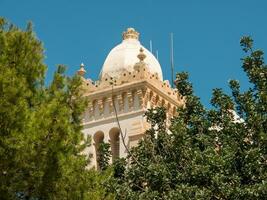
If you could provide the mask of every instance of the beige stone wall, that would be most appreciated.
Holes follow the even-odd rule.
[[[167,112],[167,119],[170,120],[176,113],[176,108],[179,106],[183,106],[184,100],[176,89],[172,89],[168,81],[160,81],[157,74],[151,74],[148,70],[144,63],[141,62],[136,65],[134,72],[123,71],[118,79],[114,80],[113,78],[106,75],[100,81],[94,82],[84,79],[85,96],[89,99],[89,104],[84,114],[83,123],[84,129],[83,131],[86,136],[89,135],[93,138],[92,141],[93,145],[85,153],[93,155],[91,166],[97,166],[96,160],[97,158],[97,145],[100,141],[111,142],[113,153],[121,157],[125,157],[127,154],[126,148],[134,147],[142,137],[144,133],[149,127],[149,125],[144,118],[144,114],[146,110],[153,107],[162,106],[166,108]],[[118,136],[118,124],[115,113],[115,109],[116,109],[122,132]],[[122,141],[122,135],[123,135],[126,145],[125,147]],[[114,137],[118,137],[116,145],[114,142]]]

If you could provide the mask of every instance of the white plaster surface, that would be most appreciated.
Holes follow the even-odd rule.
[[[134,65],[140,60],[136,57],[139,53],[141,46],[144,50],[144,54],[146,55],[145,62],[147,65],[149,70],[151,74],[157,73],[159,77],[160,80],[163,80],[162,71],[161,67],[158,61],[152,53],[143,46],[142,45],[137,39],[125,39],[118,45],[113,48],[108,55],[103,65],[100,75],[100,80],[106,74],[107,74],[111,77],[118,78],[122,71],[126,70],[130,72],[134,71]]]

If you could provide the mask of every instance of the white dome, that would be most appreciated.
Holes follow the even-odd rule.
[[[148,68],[151,73],[157,73],[160,80],[163,80],[161,67],[158,61],[151,52],[146,49],[146,48],[142,46],[138,39],[139,33],[137,32],[132,28],[128,28],[126,32],[123,33],[123,39],[122,43],[121,43],[112,49],[108,55],[103,65],[102,69],[100,73],[100,79],[102,79],[105,74],[106,74],[112,77],[118,78],[122,71],[126,70],[130,72],[134,71],[134,66],[139,60],[137,57],[138,53],[139,55],[140,48],[144,48],[144,53],[146,57],[144,61],[147,65]]]

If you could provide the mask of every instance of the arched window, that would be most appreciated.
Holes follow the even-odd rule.
[[[112,156],[112,162],[114,162],[118,157],[119,159],[120,153],[120,132],[118,128],[115,127],[111,129],[109,133],[110,141]]]
[[[104,133],[101,131],[99,131],[95,133],[93,138],[95,143],[94,142],[95,147],[96,163],[96,167],[98,171],[99,167],[99,146],[104,140]]]

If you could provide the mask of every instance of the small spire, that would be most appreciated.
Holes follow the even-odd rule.
[[[86,71],[84,68],[85,65],[82,63],[80,64],[80,68],[77,72],[78,75],[83,76],[85,75]]]
[[[144,51],[145,50],[141,47],[139,51],[140,53],[136,56],[139,58],[140,62],[143,62],[146,57],[147,56],[143,53]]]

